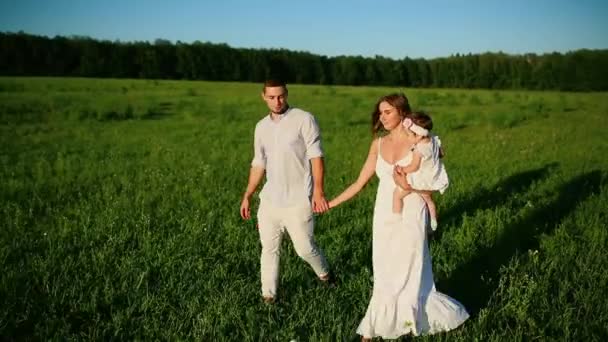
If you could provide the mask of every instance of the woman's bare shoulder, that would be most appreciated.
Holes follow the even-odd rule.
[[[374,137],[370,145],[370,149],[369,153],[372,154],[372,153],[377,154],[379,150],[380,139],[382,139],[379,137]]]

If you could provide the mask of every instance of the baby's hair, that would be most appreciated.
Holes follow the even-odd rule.
[[[429,131],[431,131],[433,127],[433,123],[431,117],[426,113],[422,111],[415,111],[408,115],[407,117],[411,119],[413,123]]]

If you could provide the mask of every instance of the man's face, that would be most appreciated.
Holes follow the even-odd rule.
[[[287,106],[287,97],[288,95],[286,89],[283,87],[267,87],[262,94],[262,98],[266,103],[269,109],[272,113],[279,114],[283,113]]]

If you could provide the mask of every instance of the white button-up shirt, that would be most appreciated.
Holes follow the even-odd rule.
[[[273,205],[279,207],[288,207],[310,203],[313,185],[312,179],[310,159],[323,156],[319,128],[312,114],[297,108],[289,108],[284,114],[280,115],[280,119],[273,121],[270,114],[266,116],[256,124],[254,136],[254,157],[251,166],[262,167],[266,172],[266,181],[260,194],[260,199],[268,201]]]

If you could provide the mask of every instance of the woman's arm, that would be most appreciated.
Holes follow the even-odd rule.
[[[433,191],[427,190],[419,190],[413,189],[407,181],[407,174],[401,171],[401,168],[397,166],[396,165],[393,171],[393,178],[396,184],[401,187],[404,191],[413,192],[421,194],[432,194]]]
[[[364,164],[356,181],[349,186],[344,191],[329,202],[329,207],[333,208],[355,196],[368,182],[375,172],[375,167],[377,159],[377,149],[378,141],[376,138],[372,143],[368,155],[367,159]]]

